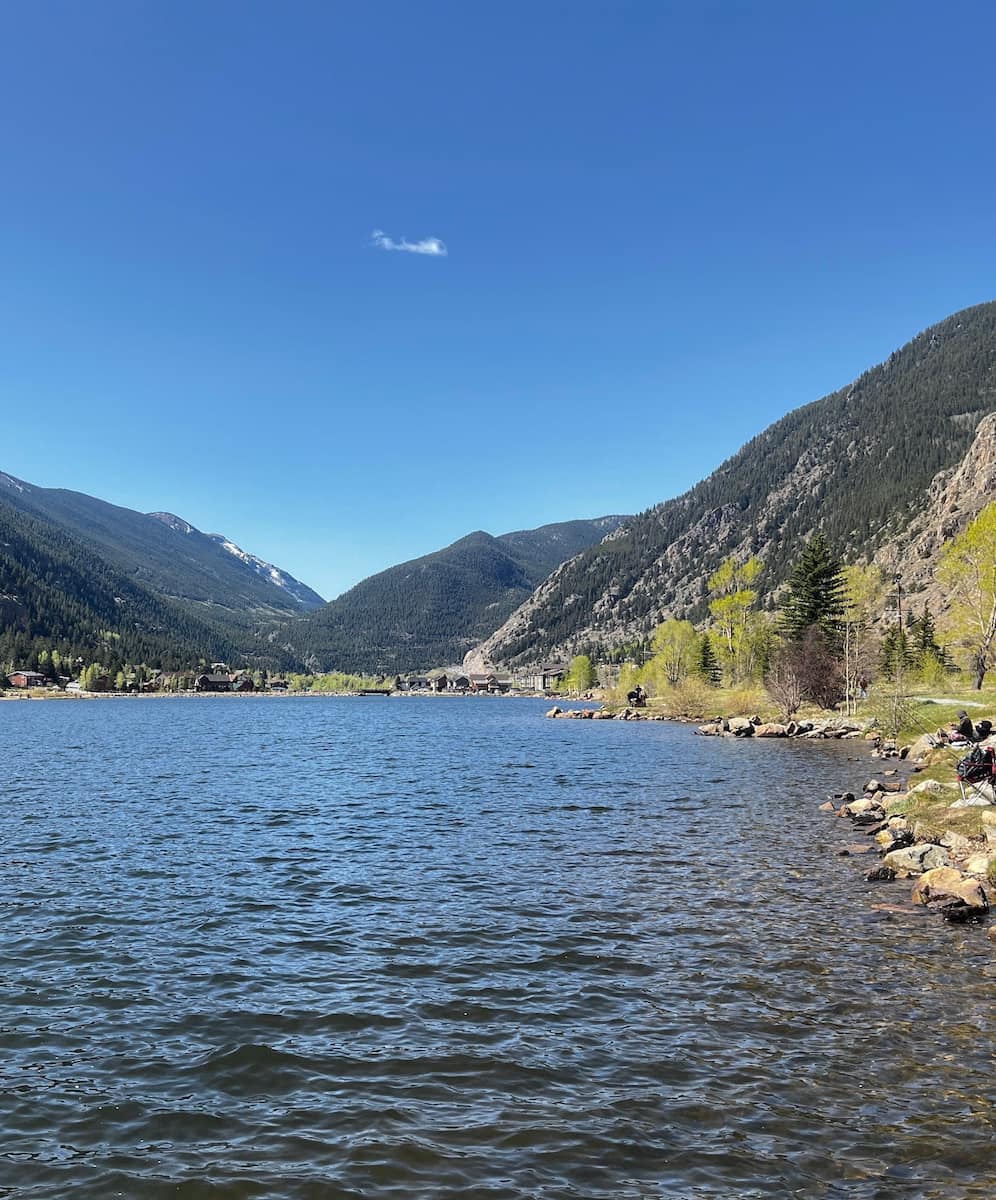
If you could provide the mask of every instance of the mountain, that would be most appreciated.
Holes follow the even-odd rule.
[[[274,609],[281,612],[321,606],[323,599],[309,589],[302,589],[307,601],[259,571],[241,556],[226,549],[225,539],[202,533],[190,524],[168,514],[139,513],[78,492],[37,487],[0,472],[0,500],[31,515],[41,516],[79,537],[122,570],[159,593],[180,599],[235,609]],[[298,589],[304,586],[292,581]]]
[[[546,657],[607,648],[647,634],[666,616],[704,617],[707,603],[706,581],[726,555],[758,555],[765,564],[759,583],[769,606],[805,540],[818,528],[849,561],[867,559],[894,546],[892,561],[901,561],[903,543],[927,528],[932,495],[938,496],[972,447],[982,420],[996,409],[996,301],[959,312],[922,333],[850,385],[794,411],[767,428],[694,488],[633,518],[617,534],[566,562],[474,654],[474,660],[515,665]]]
[[[0,515],[11,538],[7,550],[15,545],[28,562],[80,565],[80,573],[70,579],[61,566],[37,575],[31,584],[15,572],[20,561],[7,553],[6,585],[0,573],[0,589],[22,601],[18,587],[30,598],[32,636],[64,638],[87,645],[93,626],[90,616],[75,606],[88,603],[87,579],[93,581],[95,612],[103,614],[103,627],[117,630],[121,622],[107,626],[106,591],[125,597],[135,617],[131,627],[157,631],[163,647],[198,648],[194,657],[248,658],[275,665],[296,665],[271,637],[276,627],[291,615],[313,610],[325,603],[319,595],[282,570],[250,554],[222,535],[204,534],[183,519],[167,513],[143,514],[69,490],[40,488],[8,474],[0,473]],[[64,614],[48,631],[40,614]],[[68,588],[74,605],[65,610],[58,593]],[[76,626],[68,613],[79,612]],[[172,642],[169,629],[178,631]]]
[[[282,635],[296,654],[316,670],[338,669],[389,674],[409,672],[460,661],[469,649],[494,630],[559,564],[616,530],[627,517],[610,516],[591,520],[578,520],[495,536],[478,530],[435,553],[401,564],[366,579],[323,608],[295,623]]]
[[[197,662],[200,657],[230,660],[238,654],[234,642],[181,608],[125,575],[71,534],[42,517],[35,517],[0,501],[0,667],[29,664],[38,650],[57,648],[67,661],[142,662],[155,666],[178,667]]]

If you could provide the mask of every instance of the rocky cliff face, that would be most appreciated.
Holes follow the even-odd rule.
[[[908,590],[929,588],[931,570],[942,541],[969,521],[992,495],[996,472],[996,371],[996,302],[960,312],[923,333],[847,387],[791,413],[756,437],[708,478],[683,495],[641,514],[599,545],[563,564],[494,634],[472,652],[471,662],[517,665],[548,657],[603,650],[650,633],[660,621],[672,616],[702,619],[707,611],[706,581],[724,557],[758,555],[766,567],[759,582],[763,604],[772,605],[796,555],[812,532],[822,530],[849,562],[876,558],[888,571],[902,569]],[[940,598],[923,593],[939,610]]]
[[[953,469],[939,472],[928,489],[925,508],[913,518],[903,533],[883,546],[873,560],[888,573],[899,577],[905,590],[928,604],[935,614],[944,612],[948,598],[933,577],[944,543],[964,530],[985,506],[996,499],[996,412],[979,422],[974,440],[961,462]]]

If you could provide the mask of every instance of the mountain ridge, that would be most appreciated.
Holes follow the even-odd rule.
[[[962,310],[927,329],[843,388],[795,409],[758,434],[693,488],[634,517],[615,537],[561,565],[501,627],[472,651],[472,661],[517,666],[554,654],[595,653],[650,634],[657,623],[670,616],[705,617],[707,601],[706,581],[725,556],[759,555],[766,567],[760,583],[764,603],[770,607],[794,557],[807,537],[820,528],[848,561],[871,557],[890,541],[899,538],[927,503],[931,486],[943,472],[955,469],[970,448],[981,419],[996,408],[996,301]]]
[[[174,514],[144,513],[69,489],[42,488],[6,473],[0,473],[0,499],[27,513],[42,517],[78,536],[123,571],[160,593],[182,601],[246,609],[296,610],[303,601],[219,545],[219,535],[208,535]],[[284,571],[280,573],[312,598],[304,602],[310,607],[319,607],[325,600]],[[263,560],[250,557],[269,568]]]
[[[385,674],[404,673],[459,662],[473,645],[496,627],[561,561],[615,530],[625,517],[605,517],[556,523],[495,536],[478,529],[444,548],[388,568],[369,577],[286,630],[287,645],[314,669],[344,669]]]

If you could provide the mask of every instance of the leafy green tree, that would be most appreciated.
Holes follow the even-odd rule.
[[[563,682],[564,691],[585,692],[594,686],[597,678],[596,671],[591,659],[588,655],[577,655],[572,660]]]
[[[843,636],[842,643],[844,676],[848,710],[851,715],[856,711],[857,701],[874,674],[877,661],[876,644],[873,621],[880,612],[885,601],[886,585],[884,573],[877,565],[858,565],[846,566],[844,573],[846,599],[843,612]]]
[[[709,610],[713,620],[718,653],[733,682],[749,677],[753,655],[750,636],[755,622],[754,610],[758,595],[754,585],[763,565],[756,556],[741,563],[735,556],[729,555],[709,579],[707,585],[712,598],[709,603]]]
[[[991,664],[996,638],[996,503],[991,503],[978,514],[968,527],[945,546],[936,575],[953,601],[948,616],[948,624],[955,639],[967,654],[974,674],[974,687],[980,690]]]
[[[648,667],[652,668],[651,674],[661,677],[671,686],[676,686],[682,682],[694,667],[698,640],[693,624],[686,620],[669,619],[658,626],[651,643],[654,654]]]
[[[830,648],[838,647],[843,639],[847,598],[847,585],[842,562],[832,550],[824,534],[818,533],[813,535],[794,563],[788,582],[788,593],[782,605],[782,629],[785,636],[792,642],[802,641],[808,630],[814,626],[820,630]]]
[[[626,696],[642,682],[640,669],[634,662],[624,662],[621,667],[619,677],[614,690],[614,698],[620,702],[625,700]]]

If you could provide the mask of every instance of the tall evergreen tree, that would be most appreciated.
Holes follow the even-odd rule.
[[[697,675],[707,683],[714,686],[718,686],[722,680],[722,671],[714,653],[711,641],[707,633],[703,633],[700,637],[695,671]]]
[[[925,602],[921,617],[913,621],[911,629],[913,637],[913,644],[917,658],[921,660],[927,655],[932,655],[939,661],[943,662],[945,657],[943,649],[936,641],[936,627],[933,615]]]
[[[782,605],[782,631],[791,642],[801,641],[811,627],[818,627],[830,646],[836,648],[841,640],[847,597],[847,589],[843,564],[833,551],[824,535],[818,532],[811,538],[794,563],[788,583],[788,594]]]
[[[897,675],[909,670],[916,664],[914,651],[911,647],[907,632],[895,623],[888,630],[882,640],[879,655],[879,667],[883,675],[890,680],[896,679]]]

